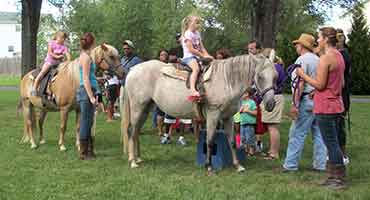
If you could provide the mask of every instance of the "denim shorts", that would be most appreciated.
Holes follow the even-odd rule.
[[[182,60],[182,63],[184,63],[188,65],[190,64],[190,61],[191,63],[194,59],[197,63],[198,59],[198,58],[194,56],[190,57],[184,58]]]

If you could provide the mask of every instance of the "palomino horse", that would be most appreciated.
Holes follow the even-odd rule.
[[[263,98],[263,102],[267,110],[271,111],[275,106],[273,86],[277,77],[277,73],[271,61],[264,56],[260,55],[255,56],[249,55],[244,55],[222,60],[216,60],[211,63],[210,70],[209,80],[204,83],[205,95],[206,93],[205,102],[202,111],[206,117],[207,133],[207,155],[206,166],[209,173],[212,174],[211,154],[214,142],[215,130],[218,121],[223,120],[225,132],[228,136],[228,142],[230,147],[233,139],[233,115],[239,110],[238,106],[242,95],[246,90],[254,82],[259,93]],[[124,146],[124,151],[128,151],[128,157],[130,168],[136,168],[141,160],[139,157],[139,132],[154,102],[162,110],[172,116],[183,118],[194,118],[192,103],[187,100],[187,96],[190,95],[190,90],[186,88],[184,81],[168,77],[161,73],[161,69],[171,65],[153,60],[135,66],[127,76],[124,94],[124,98],[122,126]],[[238,171],[244,171],[244,167],[239,162],[236,156],[235,149],[231,147],[232,151],[233,163]],[[127,147],[127,139],[128,141],[128,150]]]
[[[79,108],[76,101],[76,93],[79,87],[80,66],[78,58],[77,60],[62,63],[57,67],[58,73],[49,87],[50,91],[55,95],[55,98],[57,109],[60,113],[60,121],[59,148],[62,152],[66,150],[64,143],[64,137],[67,125],[68,115],[69,111],[74,110],[76,111],[76,144],[79,148]],[[22,78],[20,86],[20,93],[21,97],[20,101],[19,108],[23,108],[24,124],[24,132],[21,144],[30,141],[32,150],[37,147],[34,137],[34,133],[36,125],[36,116],[35,107],[40,109],[40,113],[38,121],[40,136],[39,140],[40,144],[46,143],[43,136],[43,125],[47,112],[56,110],[49,109],[43,106],[41,101],[41,97],[31,95],[32,86],[34,81],[31,75],[31,71]],[[98,67],[104,70],[113,70],[119,77],[123,77],[123,71],[120,64],[118,51],[113,47],[107,44],[101,44],[92,50],[91,57]]]

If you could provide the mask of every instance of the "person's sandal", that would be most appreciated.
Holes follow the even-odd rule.
[[[262,159],[267,160],[277,160],[280,158],[278,157],[273,155],[269,153],[270,154],[268,154]]]

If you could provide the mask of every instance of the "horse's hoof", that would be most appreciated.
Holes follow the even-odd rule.
[[[67,150],[65,146],[63,145],[62,144],[59,148],[59,150],[63,152]]]
[[[144,160],[140,158],[137,158],[136,161],[137,164],[139,164],[143,162],[144,162]]]
[[[242,173],[240,172],[244,172],[246,170],[243,166],[239,165],[237,168],[237,172]]]
[[[36,149],[37,147],[37,145],[35,144],[31,144],[31,149]]]
[[[45,141],[47,140],[43,139],[41,140],[40,140],[39,144],[45,144],[47,142]]]
[[[131,161],[130,164],[130,168],[135,169],[133,168],[138,168],[139,166],[135,161]]]

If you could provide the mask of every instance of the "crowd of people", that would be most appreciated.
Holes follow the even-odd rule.
[[[278,76],[275,89],[274,87],[276,105],[272,112],[267,112],[253,88],[249,88],[240,99],[240,109],[234,116],[234,130],[236,134],[235,144],[239,148],[243,148],[249,157],[261,155],[265,160],[275,160],[280,159],[280,124],[282,120],[285,99],[283,95],[284,85],[289,76],[292,80],[292,101],[288,115],[291,119],[291,125],[289,131],[289,139],[285,158],[281,167],[282,172],[293,172],[298,170],[306,137],[311,131],[313,143],[313,156],[312,169],[319,172],[328,171],[328,177],[322,184],[336,189],[345,187],[345,165],[350,162],[346,150],[346,135],[344,127],[344,119],[349,109],[350,57],[345,44],[345,36],[342,30],[337,30],[331,27],[320,28],[317,41],[313,35],[303,33],[298,39],[293,41],[298,57],[294,64],[298,67],[290,74],[286,74],[283,60],[276,55],[273,61]],[[175,36],[177,46],[168,50],[162,48],[158,53],[158,60],[165,63],[186,63],[192,70],[190,81],[190,101],[197,101],[203,97],[196,89],[195,85],[200,67],[198,63],[199,58],[220,59],[226,59],[232,56],[229,49],[223,48],[216,51],[214,57],[210,55],[203,45],[200,33],[201,19],[197,16],[192,15],[185,18],[182,25],[182,31]],[[80,75],[80,87],[77,96],[81,111],[80,138],[81,149],[80,158],[84,160],[95,158],[94,145],[91,135],[91,127],[96,103],[97,105],[96,93],[99,89],[98,82],[95,76],[95,64],[90,56],[90,52],[95,45],[95,37],[90,33],[86,33],[80,39],[80,46],[81,50],[79,60],[81,66]],[[170,144],[175,130],[179,128],[181,133],[177,142],[181,145],[187,145],[184,132],[197,132],[199,124],[191,119],[177,119],[163,112],[160,108],[156,107],[153,112],[152,126],[158,128],[161,144]],[[114,119],[114,113],[117,112],[116,103],[119,95],[119,101],[124,101],[122,93],[125,86],[125,79],[120,80],[113,74],[104,74],[104,89],[107,99],[106,113],[108,123]],[[58,32],[53,40],[49,43],[48,54],[40,74],[36,79],[34,87],[37,88],[40,80],[50,66],[61,62],[65,57],[70,58],[68,48],[64,46],[65,33]],[[121,63],[127,73],[143,60],[136,54],[134,42],[125,39],[122,44],[123,52]],[[267,54],[258,41],[252,40],[244,47],[248,54],[255,55],[261,53]],[[270,135],[268,151],[264,153],[263,136],[266,131]]]

